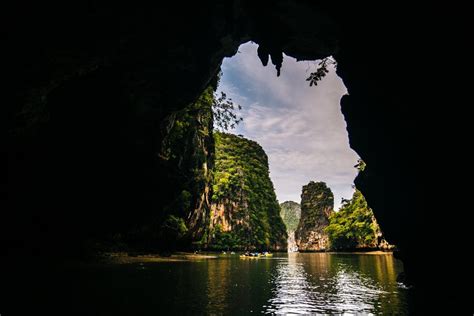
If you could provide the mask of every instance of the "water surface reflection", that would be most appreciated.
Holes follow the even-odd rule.
[[[249,260],[239,259],[238,255],[225,255],[218,258],[186,262],[151,262],[111,265],[96,265],[78,268],[61,278],[65,282],[55,287],[48,287],[56,290],[48,295],[52,303],[50,307],[59,309],[61,304],[68,307],[73,306],[76,314],[83,315],[95,314],[99,315],[164,315],[177,314],[234,315],[263,313],[272,314],[332,314],[349,313],[402,315],[407,313],[407,291],[397,285],[396,279],[397,273],[401,272],[401,265],[389,254],[378,255],[313,253],[309,254],[289,253],[291,254],[277,254],[272,258]]]
[[[391,254],[374,255],[336,254],[317,253],[309,254],[289,253],[287,259],[280,260],[273,275],[273,294],[265,308],[265,313],[284,314],[337,313],[364,313],[405,314],[407,310],[405,295],[399,287],[396,281],[396,276],[401,268]]]

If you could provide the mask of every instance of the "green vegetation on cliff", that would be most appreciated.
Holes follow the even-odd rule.
[[[301,215],[301,208],[299,204],[293,201],[287,201],[285,202],[280,204],[281,210],[280,214],[282,219],[286,226],[287,230],[287,232],[293,232],[297,229]]]
[[[165,243],[168,248],[173,243],[186,247],[191,241],[198,240],[206,231],[209,224],[209,211],[210,187],[212,183],[212,175],[210,171],[213,167],[214,143],[212,132],[213,128],[213,115],[212,108],[214,101],[214,88],[211,84],[195,102],[189,105],[183,110],[178,112],[171,116],[166,136],[163,141],[163,149],[159,156],[166,172],[171,175],[168,179],[170,186],[176,187],[171,203],[165,206],[159,222],[159,227],[153,229],[158,230],[158,238],[160,243]]]
[[[210,248],[231,249],[285,249],[287,236],[285,226],[280,216],[280,207],[277,201],[273,185],[269,176],[268,159],[262,147],[255,142],[236,135],[214,132],[216,150],[212,204],[210,243]]]
[[[351,200],[344,200],[340,210],[330,216],[330,224],[325,230],[328,234],[331,248],[335,250],[345,249],[366,248],[375,248],[379,246],[379,238],[381,235],[380,229],[376,221],[372,211],[369,207],[364,197],[360,191],[356,189]]]
[[[303,186],[301,197],[301,221],[300,219],[298,230],[311,230],[316,225],[321,222],[325,222],[326,220],[333,211],[334,203],[334,197],[332,192],[325,182],[318,182],[310,181],[307,185]]]
[[[296,243],[300,251],[322,251],[327,249],[328,245],[328,238],[327,234],[324,230],[329,224],[329,216],[333,213],[334,201],[334,197],[332,192],[325,182],[318,182],[310,181],[307,185],[303,186],[301,197],[301,218],[295,234]]]
[[[157,209],[145,224],[137,227],[118,241],[136,248],[168,251],[178,249],[186,249],[192,246],[196,248],[225,249],[254,249],[269,250],[286,249],[286,228],[280,217],[280,209],[269,174],[267,156],[261,147],[255,142],[234,135],[217,132],[215,128],[224,129],[234,127],[240,120],[235,111],[240,108],[223,94],[219,97],[215,95],[215,89],[218,83],[218,76],[215,81],[205,90],[198,99],[182,110],[169,115],[166,123],[159,128],[163,136],[161,143],[161,150],[156,155],[164,181],[168,184],[160,193],[163,197],[157,204]]]

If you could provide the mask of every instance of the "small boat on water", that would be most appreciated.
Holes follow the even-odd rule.
[[[248,253],[240,255],[240,258],[243,259],[257,259],[267,257],[271,257],[274,255],[268,252],[263,252],[265,253]]]
[[[240,258],[245,259],[258,259],[259,257],[259,253],[255,252],[249,253],[251,252],[247,252],[244,254],[240,255]]]

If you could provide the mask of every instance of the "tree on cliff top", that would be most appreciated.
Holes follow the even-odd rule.
[[[241,105],[234,103],[230,97],[229,99],[223,91],[220,96],[214,94],[213,110],[214,120],[214,124],[216,129],[222,131],[226,131],[230,129],[234,129],[243,119],[237,115],[236,111],[242,109]]]
[[[243,119],[242,117],[238,116],[237,111],[239,111],[243,108],[239,104],[235,104],[231,98],[228,98],[225,92],[221,91],[220,95],[214,92],[212,106],[214,122],[214,128],[219,131],[224,132],[235,128]],[[219,85],[221,76],[222,76],[222,71],[217,74],[213,83],[210,85],[216,90]]]

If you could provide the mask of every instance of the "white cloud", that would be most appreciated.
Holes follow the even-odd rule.
[[[305,80],[309,73],[315,69],[313,63],[299,62],[285,55],[280,78],[276,76],[276,69],[270,64],[264,68],[257,56],[255,44],[249,43],[241,46],[238,54],[231,59],[226,59],[223,64],[223,73],[220,89],[235,101],[243,106],[242,114],[244,121],[234,132],[258,142],[264,149],[269,157],[270,173],[280,203],[286,200],[300,201],[301,187],[311,181],[325,181],[334,193],[337,208],[342,197],[351,198],[353,191],[352,184],[357,172],[354,167],[358,158],[357,154],[349,148],[346,126],[339,105],[340,99],[347,91],[342,82],[332,68],[328,74],[316,87],[310,87]]]

